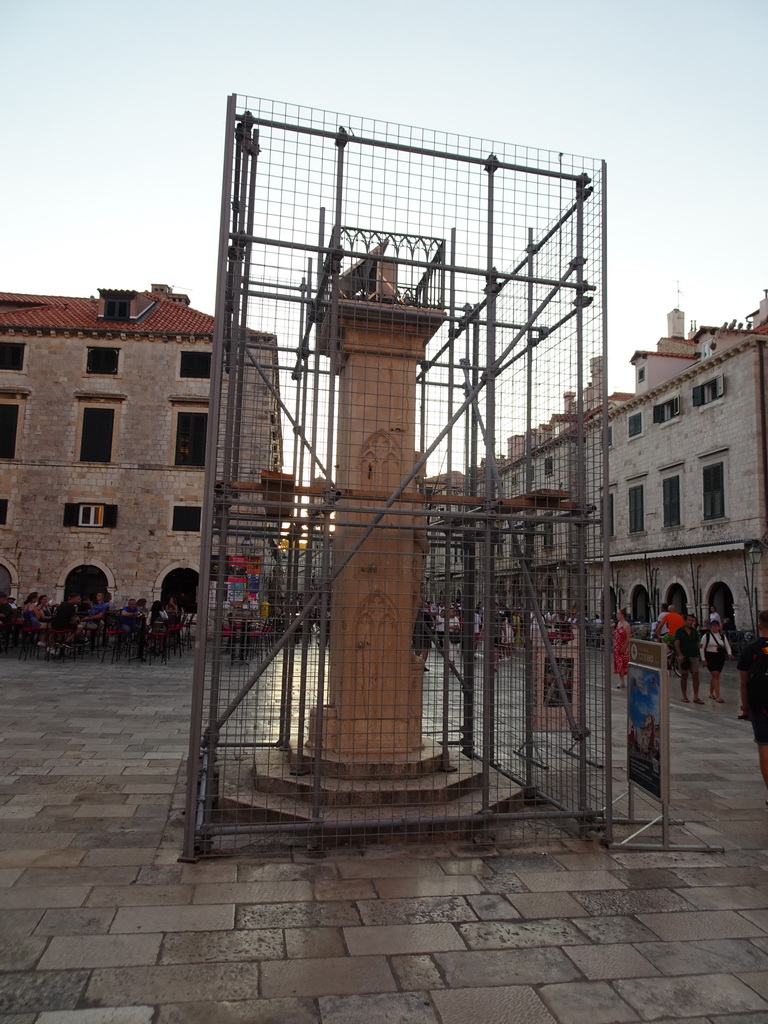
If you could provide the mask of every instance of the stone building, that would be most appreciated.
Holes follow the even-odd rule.
[[[746,323],[695,328],[684,336],[682,312],[675,310],[669,316],[668,337],[660,339],[655,351],[637,351],[631,360],[636,372],[636,394],[610,412],[610,509],[609,524],[613,603],[627,607],[635,620],[651,621],[665,601],[706,621],[711,606],[742,629],[752,629],[757,609],[764,606],[767,561],[761,562],[765,547],[768,509],[768,453],[766,449],[766,341],[768,337],[768,296]]]
[[[191,607],[196,603],[213,318],[190,307],[188,297],[156,283],[148,292],[100,288],[98,297],[78,298],[0,293],[0,587],[21,598],[36,589],[57,600],[76,590],[89,594],[105,587],[120,600],[132,597],[161,598],[173,594]],[[261,468],[274,468],[280,456],[279,428],[265,388],[257,435],[251,445],[262,450]]]

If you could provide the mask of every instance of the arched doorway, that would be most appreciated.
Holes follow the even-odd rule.
[[[109,589],[106,574],[97,566],[83,564],[76,567],[67,574],[64,586],[64,599],[73,594],[78,594],[84,597],[93,598],[97,592],[105,592]]]
[[[11,575],[9,570],[0,562],[0,593],[4,593],[9,596],[11,592]]]
[[[710,606],[714,606],[719,615],[722,623],[733,622],[734,605],[732,592],[728,586],[722,582],[717,582],[712,587],[709,594],[707,610]]]
[[[177,568],[168,573],[163,580],[161,591],[161,600],[164,606],[171,595],[183,611],[192,612],[197,610],[197,591],[199,579],[198,572],[190,568]]]
[[[687,595],[683,587],[679,584],[673,584],[668,590],[666,599],[667,603],[674,606],[678,613],[684,616],[688,613]]]
[[[633,592],[631,602],[631,616],[633,621],[645,623],[650,621],[649,610],[649,599],[647,589],[642,585],[638,585]]]

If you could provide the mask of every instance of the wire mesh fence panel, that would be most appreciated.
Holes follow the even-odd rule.
[[[602,162],[235,95],[227,107],[218,286],[202,531],[202,593],[195,670],[185,849],[187,856],[231,847],[499,835],[539,838],[550,831],[599,828],[609,796],[605,728],[606,659],[603,626],[607,593],[603,536],[605,367],[603,309],[604,168]]]

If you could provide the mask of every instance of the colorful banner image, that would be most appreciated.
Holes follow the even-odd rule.
[[[628,677],[628,713],[627,728],[628,780],[657,799],[662,798],[661,713],[661,674],[658,670],[630,663]]]

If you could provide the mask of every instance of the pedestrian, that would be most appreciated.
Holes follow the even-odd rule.
[[[618,688],[625,688],[628,671],[630,650],[631,628],[623,608],[619,608],[616,613],[616,624],[614,629],[613,646],[613,671],[619,676]]]
[[[699,697],[699,682],[700,662],[699,651],[701,638],[696,627],[696,619],[694,615],[687,614],[684,625],[677,630],[674,636],[675,642],[675,648],[679,659],[681,687],[681,700],[686,703],[690,702],[687,695],[687,683],[689,671],[692,677],[693,695],[693,702],[697,704],[705,704]]]
[[[447,625],[448,640],[449,646],[449,660],[452,665],[455,662],[456,656],[460,651],[461,641],[461,621],[459,616],[457,606],[452,606]]]
[[[428,672],[427,661],[432,644],[433,628],[433,618],[426,600],[417,613],[413,633],[412,645],[415,652],[422,659],[424,672]]]
[[[721,672],[727,657],[734,657],[727,637],[723,634],[719,620],[711,619],[708,630],[702,631],[700,646],[701,655],[710,673],[710,680],[709,697],[720,703],[724,703],[720,690],[720,684]]]
[[[737,665],[739,673],[742,717],[748,717],[752,724],[754,740],[758,747],[759,763],[761,773],[764,783],[768,788],[768,611],[762,609],[758,616],[758,638],[748,644],[742,649]]]

